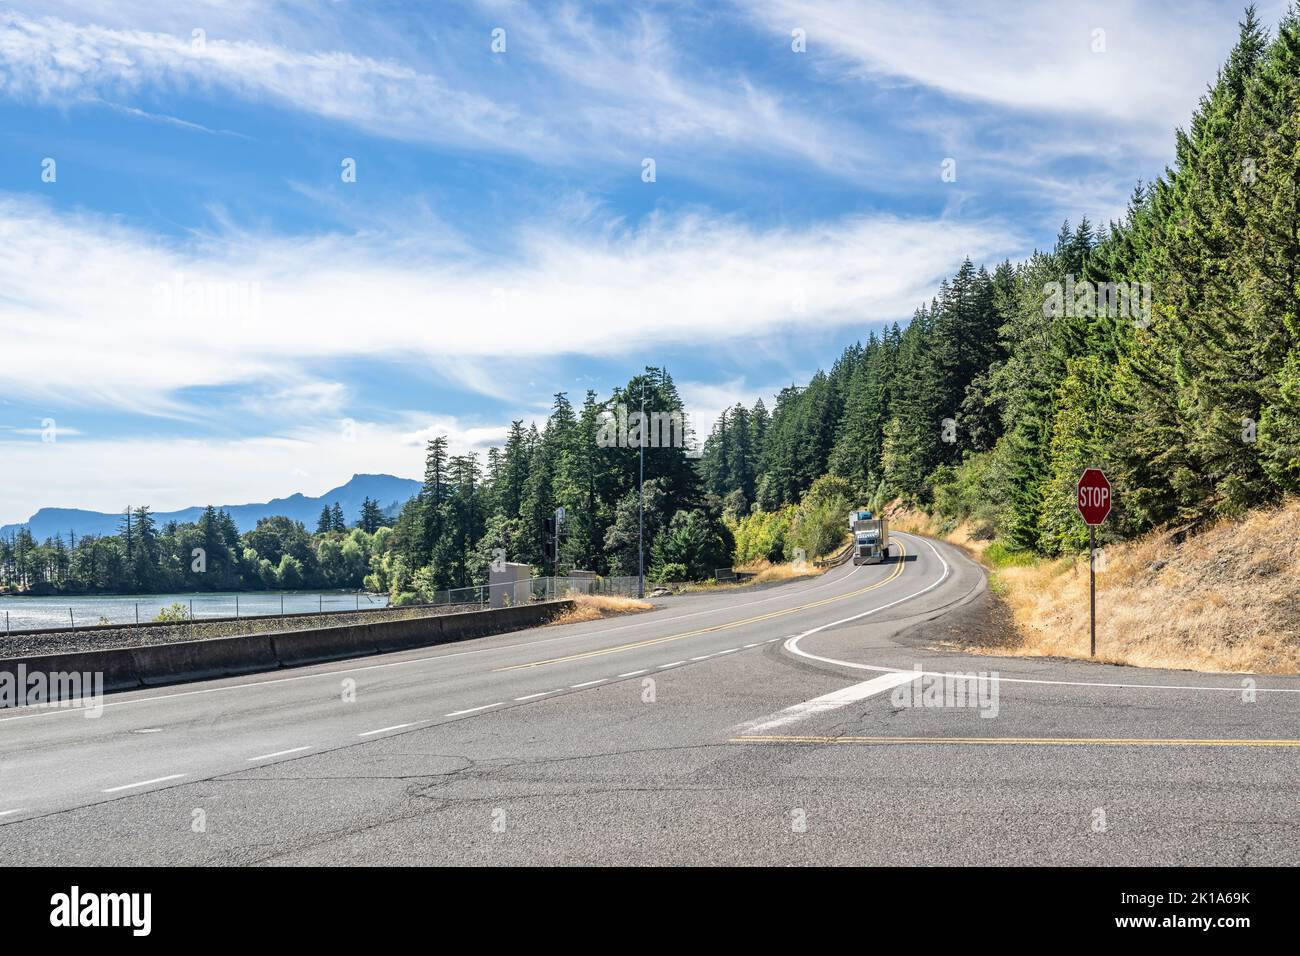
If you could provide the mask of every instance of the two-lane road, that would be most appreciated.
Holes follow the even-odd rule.
[[[1297,680],[1261,679],[1243,689],[1241,677],[1137,671],[1070,662],[977,657],[928,650],[939,632],[980,611],[987,597],[982,572],[949,546],[901,534],[905,558],[769,588],[671,599],[649,614],[546,628],[441,647],[249,677],[112,695],[98,720],[67,710],[0,711],[0,863],[492,862],[1293,862],[1299,857]],[[933,697],[922,690],[949,671],[985,672],[977,694]]]

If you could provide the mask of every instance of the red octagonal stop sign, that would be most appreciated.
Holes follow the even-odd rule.
[[[1103,523],[1111,510],[1112,502],[1112,489],[1108,480],[1100,469],[1087,468],[1079,480],[1077,486],[1077,507],[1086,524],[1091,525],[1099,525]]]

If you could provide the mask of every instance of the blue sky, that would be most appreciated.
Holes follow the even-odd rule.
[[[553,392],[607,391],[647,364],[669,367],[703,430],[721,408],[805,379],[882,323],[905,319],[966,256],[990,264],[1049,244],[1063,219],[1118,217],[1135,182],[1157,176],[1170,160],[1173,138],[1236,37],[1237,3],[1066,3],[794,2],[601,4],[272,2],[263,0],[162,4],[140,0],[12,0],[0,8],[0,335],[4,350],[0,390],[0,523],[23,520],[41,505],[116,510],[129,502],[163,509],[324,491],[360,471],[419,476],[423,439],[444,432],[458,451],[496,444],[513,417],[543,422]],[[1260,5],[1265,23],[1276,22],[1283,3]],[[945,159],[955,160],[955,182],[941,177]]]

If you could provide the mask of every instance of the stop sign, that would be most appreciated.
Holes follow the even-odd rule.
[[[1099,525],[1103,523],[1111,510],[1112,502],[1112,489],[1108,480],[1100,469],[1087,468],[1079,480],[1077,486],[1077,508],[1087,525]]]

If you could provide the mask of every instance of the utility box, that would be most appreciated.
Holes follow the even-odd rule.
[[[490,568],[489,577],[490,607],[499,608],[529,604],[531,596],[531,566],[527,564],[506,562],[502,565],[500,570]]]

